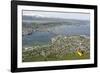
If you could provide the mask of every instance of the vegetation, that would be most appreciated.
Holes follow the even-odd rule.
[[[43,61],[50,61],[65,60],[74,60],[85,59],[89,59],[90,57],[90,39],[84,36],[65,36],[59,35],[51,39],[51,43],[50,44],[40,45],[35,45],[32,47],[27,47],[23,48],[22,55],[23,62],[28,62]],[[77,50],[77,48],[80,48],[81,51],[84,51],[82,56],[78,55]]]

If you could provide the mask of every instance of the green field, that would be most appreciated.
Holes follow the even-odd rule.
[[[26,56],[23,60],[23,62],[29,62],[42,61],[52,61],[65,60],[76,60],[89,59],[90,57],[88,52],[88,54],[84,54],[84,56],[79,56],[78,54],[72,53],[74,54],[66,54],[66,55],[61,57],[57,57],[54,55],[49,55],[45,57],[43,56],[36,56],[30,55],[30,54]]]

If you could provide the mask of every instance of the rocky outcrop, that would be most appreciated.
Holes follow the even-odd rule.
[[[33,30],[32,24],[26,23],[23,22],[22,25],[22,35],[28,35],[32,34]]]

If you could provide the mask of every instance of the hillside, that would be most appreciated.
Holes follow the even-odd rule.
[[[42,61],[49,61],[64,60],[70,60],[85,59],[89,59],[90,57],[89,52],[90,54],[90,39],[88,37],[82,36],[77,36],[79,35],[75,36],[63,36],[59,35],[51,39],[51,43],[50,44],[42,45],[35,45],[37,46],[23,48],[23,52],[22,57],[23,55],[22,59],[23,57],[23,62],[27,62]],[[80,47],[80,50],[84,51],[84,52],[83,56],[79,56],[76,51],[78,47],[79,49]]]
[[[23,16],[23,17],[22,21],[23,19],[22,26],[22,31],[23,33],[21,34],[25,35],[30,34],[34,31],[48,31],[48,27],[49,28],[62,25],[84,25],[89,24],[89,21],[83,20],[67,19],[56,18],[52,18],[42,17],[32,16]]]

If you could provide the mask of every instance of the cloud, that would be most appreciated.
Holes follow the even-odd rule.
[[[61,18],[70,19],[74,19],[85,20],[89,20],[90,18],[90,14],[88,13],[78,13],[74,12],[76,13],[68,12],[53,12],[39,11],[23,11],[23,15],[34,16],[46,17],[57,18]]]

